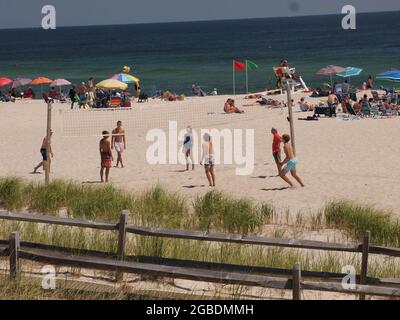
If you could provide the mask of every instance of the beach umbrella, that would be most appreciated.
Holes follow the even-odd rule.
[[[57,79],[53,81],[50,85],[50,87],[59,87],[60,95],[61,93],[61,87],[63,86],[67,86],[71,85],[71,82],[67,81],[69,80],[63,79]]]
[[[43,93],[43,85],[46,84],[50,84],[54,81],[50,79],[45,77],[39,77],[35,79],[29,84],[34,85],[41,85],[41,93]]]
[[[125,83],[115,79],[107,79],[98,83],[96,86],[98,88],[109,90],[117,89],[124,90],[129,86]]]
[[[17,78],[13,80],[12,88],[15,88],[28,85],[29,84],[32,82],[32,79],[26,78]]]
[[[347,67],[345,70],[336,74],[337,76],[345,78],[349,78],[351,77],[358,76],[363,70],[363,69],[352,67]]]
[[[388,71],[381,73],[377,75],[376,79],[381,80],[386,80],[390,81],[399,82],[400,80],[400,70],[391,70],[389,71]]]
[[[138,83],[140,80],[136,77],[129,74],[123,73],[119,73],[121,74],[116,74],[111,77],[111,79],[114,79],[122,82],[125,83],[129,84],[130,83]]]
[[[330,76],[331,87],[333,85],[332,76],[335,74],[345,71],[345,68],[338,66],[332,65],[328,65],[328,66],[321,69],[317,71],[316,75]]]
[[[0,79],[0,87],[7,85],[13,82],[14,81],[8,78],[3,78],[5,77],[1,78]]]

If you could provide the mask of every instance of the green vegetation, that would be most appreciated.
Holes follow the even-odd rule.
[[[371,231],[371,241],[376,244],[390,246],[400,247],[400,224],[399,220],[395,218],[392,212],[378,209],[371,206],[358,204],[350,201],[336,201],[328,204],[323,210],[327,225],[344,230],[348,233],[349,236],[360,241],[367,230]]]
[[[47,187],[41,184],[28,183],[18,178],[0,178],[0,207],[10,210],[25,210],[53,215],[65,214],[70,217],[117,222],[121,211],[125,209],[130,211],[129,222],[134,224],[155,227],[175,228],[247,234],[259,232],[262,226],[273,223],[278,219],[274,207],[267,203],[258,204],[250,199],[230,197],[222,192],[214,190],[198,196],[191,203],[177,193],[170,193],[159,185],[136,195],[109,185],[95,186],[85,186],[72,182],[55,180]],[[291,269],[295,262],[300,262],[302,270],[310,270],[340,273],[343,265],[352,265],[360,269],[360,258],[358,254],[323,252],[312,250],[291,249],[173,239],[127,235],[126,255],[148,256],[201,261]],[[344,231],[352,240],[360,241],[366,230],[371,230],[372,243],[400,247],[400,225],[392,213],[369,206],[357,204],[349,201],[334,201],[315,214],[301,212],[296,215],[292,225],[285,224],[271,230],[274,237],[284,237],[290,235],[291,228],[315,230],[331,227]],[[12,231],[19,231],[22,240],[72,248],[76,249],[77,255],[82,250],[93,250],[117,252],[117,232],[92,230],[79,228],[9,221],[0,221],[0,239],[7,239]],[[371,256],[369,266],[369,277],[400,277],[400,266],[398,259],[385,257],[382,264],[382,257]],[[60,298],[68,296],[69,292],[60,294]],[[9,288],[3,285],[4,290],[12,292]],[[19,296],[25,295],[23,290]]]

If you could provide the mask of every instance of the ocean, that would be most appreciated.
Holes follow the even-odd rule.
[[[133,74],[140,78],[142,89],[151,95],[158,90],[168,90],[178,93],[190,94],[193,82],[207,91],[211,91],[215,86],[221,94],[232,94],[232,60],[244,61],[248,59],[258,64],[259,68],[249,72],[249,91],[256,92],[274,86],[275,78],[272,69],[282,58],[287,58],[291,66],[295,67],[309,86],[316,87],[330,79],[314,75],[317,70],[329,64],[357,67],[365,69],[361,75],[350,80],[358,87],[371,75],[395,68],[400,69],[400,11],[391,13],[357,14],[357,30],[343,30],[341,26],[342,15],[196,22],[144,24],[129,25],[57,28],[56,30],[28,29],[0,30],[0,76],[9,78],[46,76],[53,79],[64,78],[76,84],[92,76],[98,82],[122,71],[124,65],[130,66]],[[245,93],[245,72],[236,72],[237,93]]]

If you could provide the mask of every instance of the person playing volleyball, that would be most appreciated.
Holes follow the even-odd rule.
[[[118,167],[119,163],[121,163],[121,168],[123,168],[124,167],[122,159],[122,154],[126,147],[125,129],[122,127],[122,123],[123,122],[119,121],[117,122],[117,126],[112,132],[112,137],[111,148],[116,150],[118,156],[117,157],[117,162],[115,167]]]
[[[104,168],[105,170],[105,182],[108,182],[110,169],[112,166],[113,157],[111,149],[111,144],[109,140],[109,132],[107,131],[103,131],[102,133],[103,137],[100,141],[99,145],[99,149],[101,160],[101,165],[100,174],[101,182],[104,182]]]

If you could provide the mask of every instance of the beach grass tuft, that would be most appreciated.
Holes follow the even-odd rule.
[[[376,244],[400,247],[400,224],[399,220],[395,218],[392,212],[376,208],[370,205],[365,205],[346,200],[329,202],[323,209],[325,220],[328,226],[331,226],[346,231],[351,238],[361,241],[367,229],[371,232],[371,241]]]

